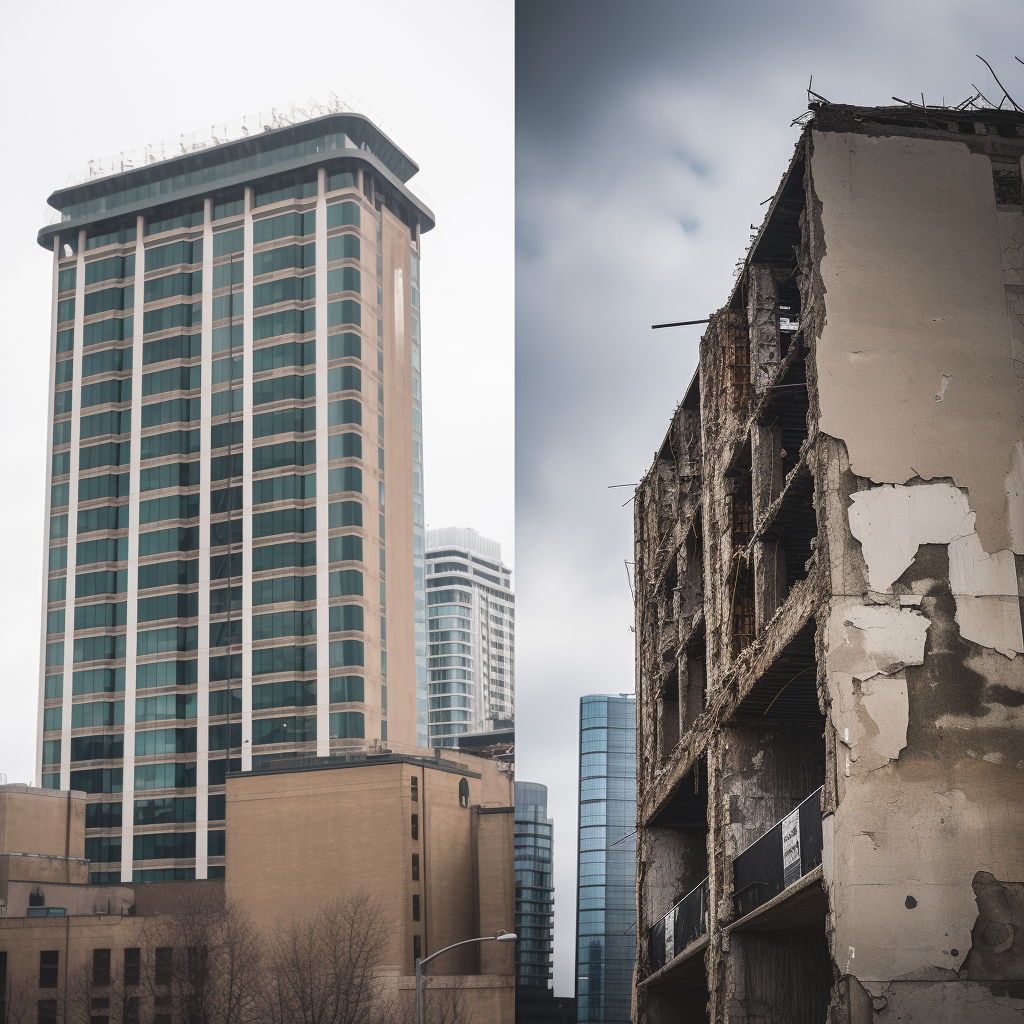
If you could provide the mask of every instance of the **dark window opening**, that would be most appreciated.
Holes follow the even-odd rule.
[[[419,825],[418,816],[416,813],[411,816],[411,838],[414,840],[418,840]]]
[[[111,969],[111,949],[93,949],[92,977],[92,982],[94,986],[102,987],[110,985]]]
[[[412,854],[411,877],[413,881],[419,881],[420,875],[420,861],[419,854]]]
[[[665,765],[680,741],[680,700],[678,667],[673,663],[662,683],[658,703],[660,764]]]
[[[169,947],[158,947],[155,952],[155,973],[154,980],[156,985],[161,986],[171,985],[173,969],[173,948]]]
[[[141,952],[140,948],[124,948],[123,981],[125,987],[134,987],[139,985],[141,980]]]
[[[417,922],[420,921],[420,896],[417,894],[412,894],[412,920]]]
[[[800,304],[799,290],[795,278],[790,278],[777,282],[778,305],[777,310],[780,344],[780,357],[785,358],[791,343],[799,328]]]
[[[37,1003],[37,1024],[57,1024],[57,1000],[39,1000]]]
[[[122,1024],[140,1024],[140,997],[136,996],[126,996],[123,1003],[122,1020]]]
[[[43,892],[39,887],[35,887],[30,891],[28,904],[30,907],[45,906],[45,897]]]
[[[412,776],[411,781],[411,798],[412,802],[418,802],[418,778]]]
[[[39,988],[57,988],[59,972],[59,951],[41,951],[39,955]]]
[[[683,734],[689,731],[704,709],[706,697],[706,638],[705,629],[703,623],[695,632],[687,644],[681,664],[684,675],[681,681],[680,692],[683,702],[681,717]]]
[[[421,959],[422,955],[421,940],[421,936],[417,935],[413,935],[413,953],[414,959]]]
[[[459,801],[460,807],[467,808],[469,807],[470,794],[469,787],[467,780],[464,778],[460,780],[458,789],[459,795]]]
[[[731,642],[731,652],[734,657],[754,640],[756,631],[755,620],[753,573],[747,550],[753,531],[753,513],[750,474],[741,469],[731,500],[731,564],[726,583],[729,596],[729,615]],[[746,446],[746,461],[749,466],[749,440]]]

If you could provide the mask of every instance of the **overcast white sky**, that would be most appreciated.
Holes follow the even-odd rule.
[[[975,54],[985,55],[1019,104],[1024,105],[1024,39],[1024,6],[1017,0],[775,0],[700,0],[519,0],[517,30],[516,169],[517,754],[517,778],[547,784],[555,831],[556,873],[555,992],[570,996],[574,992],[576,776],[579,696],[634,691],[632,608],[623,562],[633,556],[631,491],[607,485],[636,482],[647,469],[696,365],[700,327],[651,332],[654,323],[706,317],[727,300],[734,266],[786,167],[799,132],[789,122],[806,109],[806,84],[836,103],[892,104],[891,95],[933,103],[966,99],[974,82],[991,98],[998,89]]]
[[[513,12],[512,0],[433,0],[429,4],[399,0],[308,0],[295,10],[269,3],[180,2],[165,6],[101,1],[94,3],[6,4],[3,22],[5,41],[0,77],[6,112],[1,194],[5,197],[4,244],[0,249],[0,296],[5,384],[0,409],[0,476],[3,498],[0,504],[0,770],[12,783],[31,779],[34,760],[46,472],[48,355],[51,258],[35,241],[36,231],[50,220],[47,196],[90,161],[263,111],[349,93],[422,168],[413,180],[437,216],[437,227],[423,237],[422,298],[426,518],[429,526],[471,526],[502,543],[507,562],[513,558]]]

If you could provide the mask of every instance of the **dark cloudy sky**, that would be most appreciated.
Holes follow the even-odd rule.
[[[1016,101],[1024,107],[1024,50],[1024,3],[983,0],[800,2],[657,2],[653,0],[520,0],[517,6],[516,109],[516,326],[517,776],[547,785],[555,824],[556,886],[555,992],[573,994],[578,700],[582,694],[634,691],[632,605],[623,561],[632,558],[631,488],[609,489],[609,484],[636,483],[649,464],[696,365],[699,327],[651,332],[651,323],[704,317],[726,301],[735,267],[787,164],[800,130],[789,123],[806,108],[806,84],[834,102],[890,105],[892,95],[930,103],[958,103],[977,87],[995,101],[1001,94],[976,53],[985,56]]]

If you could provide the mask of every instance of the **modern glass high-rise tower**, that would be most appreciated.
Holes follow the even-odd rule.
[[[514,603],[510,569],[502,563],[500,543],[481,536],[476,530],[467,528],[430,529],[426,535],[426,563],[428,632],[429,740],[431,746],[456,746],[461,734],[492,730],[498,722],[510,722],[514,715]]]
[[[547,817],[547,787],[541,784],[516,781],[514,786],[515,802],[514,833],[515,917],[517,940],[515,953],[516,987],[546,993],[552,976],[554,908],[553,867],[553,821]]]
[[[588,695],[581,698],[576,984],[578,1022],[630,1022],[632,983],[635,957],[636,885],[635,848],[636,814],[636,702],[633,696]]]
[[[425,631],[419,297],[420,233],[433,227],[433,215],[405,185],[418,167],[363,116],[335,113],[86,181],[49,197],[61,220],[39,232],[39,243],[53,252],[51,466],[40,688],[40,776],[43,786],[88,792],[87,851],[96,881],[176,879],[224,874],[224,771],[247,770],[284,757],[422,742],[426,735]]]

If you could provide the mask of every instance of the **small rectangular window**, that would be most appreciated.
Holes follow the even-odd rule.
[[[37,1003],[37,1024],[57,1024],[57,1000],[39,1000]]]
[[[39,988],[58,988],[59,951],[41,951],[39,955]]]
[[[173,948],[169,947],[157,947],[155,954],[155,985],[171,985],[173,965]]]
[[[414,813],[411,817],[411,838],[414,840],[418,840],[418,815]]]
[[[419,935],[413,935],[413,947],[414,959],[420,959],[422,955],[421,938]]]
[[[122,1024],[140,1024],[140,998],[137,996],[129,996],[124,999],[122,1018]]]
[[[420,868],[419,859],[419,854],[412,854],[412,874],[411,876],[413,881],[419,881],[419,872]]]
[[[411,777],[411,800],[414,802],[418,802],[418,779],[415,777]]]
[[[93,949],[92,981],[94,986],[102,987],[110,985],[111,967],[111,949]]]
[[[125,987],[135,987],[139,985],[141,980],[141,952],[140,948],[124,948],[124,958],[123,981]]]

